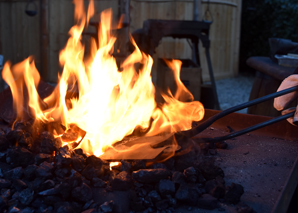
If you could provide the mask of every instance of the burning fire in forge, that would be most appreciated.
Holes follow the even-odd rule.
[[[197,101],[187,102],[182,102],[183,96],[193,97],[179,79],[181,62],[176,60],[167,61],[168,66],[172,68],[176,79],[177,91],[174,95],[168,90],[167,94],[161,94],[164,100],[162,104],[157,104],[155,100],[156,91],[151,78],[151,72],[153,61],[151,57],[140,51],[131,36],[130,41],[134,46],[134,50],[120,66],[121,73],[115,59],[112,55],[114,50],[114,44],[117,38],[111,34],[112,28],[111,10],[102,11],[98,34],[98,45],[91,41],[91,55],[87,58],[84,54],[84,46],[81,40],[83,30],[87,25],[94,12],[93,0],[90,2],[87,14],[84,9],[83,1],[74,0],[76,25],[71,28],[69,32],[70,37],[65,47],[60,53],[60,63],[63,68],[62,74],[58,76],[59,80],[55,89],[48,97],[41,99],[37,91],[37,87],[40,81],[40,76],[32,56],[13,66],[9,62],[5,64],[2,74],[3,78],[10,87],[13,97],[13,106],[16,113],[15,122],[25,120],[29,118],[34,119],[34,125],[57,123],[62,124],[64,132],[53,130],[53,134],[65,144],[74,147],[74,143],[87,153],[101,156],[108,150],[130,156],[144,158],[156,144],[168,138],[176,132],[190,129],[192,121],[200,121],[204,115],[204,109],[201,103]],[[115,146],[119,142],[126,138],[140,137],[141,134],[145,139],[140,142]],[[172,155],[177,146],[174,141],[166,146],[170,150],[168,157]],[[72,141],[64,135],[72,133]]]

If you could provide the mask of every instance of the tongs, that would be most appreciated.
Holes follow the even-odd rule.
[[[232,113],[251,106],[264,102],[269,100],[298,90],[298,85],[268,95],[240,104],[225,110],[211,117],[202,123],[195,127],[187,131],[181,132],[185,137],[191,138],[195,136],[200,133],[211,125],[216,121],[223,117]],[[289,118],[294,116],[296,108],[291,108],[283,111],[288,113],[285,114],[269,120],[249,127],[232,133],[224,136],[211,138],[202,138],[197,142],[202,143],[213,143],[233,138],[244,134],[258,129]]]

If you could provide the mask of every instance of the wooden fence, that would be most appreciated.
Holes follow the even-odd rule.
[[[69,30],[74,23],[73,18],[73,8],[72,0],[35,0],[29,5],[31,9],[37,8],[37,16],[29,16],[25,13],[29,0],[0,0],[0,54],[4,55],[4,61],[9,60],[16,63],[24,59],[30,55],[34,55],[37,67],[44,79],[51,82],[56,82],[58,73],[61,69],[58,58],[59,52],[65,46]],[[241,4],[241,0],[210,0],[209,7],[214,21],[211,27],[210,32],[211,46],[210,53],[215,76],[218,79],[237,75],[238,71],[240,29]],[[192,0],[130,0],[130,30],[133,31],[142,27],[145,20],[150,18],[157,19],[193,20],[194,4]],[[154,59],[163,57],[172,58],[191,58],[191,49],[187,41],[182,39],[177,39],[165,38],[157,49]],[[114,14],[114,18],[118,17],[118,0],[94,0],[96,9],[95,14],[95,20],[101,11],[107,8],[112,8]],[[208,70],[203,48],[200,48],[203,74],[203,79],[208,81]],[[208,0],[202,0],[199,4],[199,13],[201,19],[208,4]],[[85,0],[86,5],[89,2]]]

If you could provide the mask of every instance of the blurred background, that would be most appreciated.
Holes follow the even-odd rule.
[[[142,39],[146,44],[151,39],[159,36],[159,41],[157,45],[153,45],[151,54],[154,60],[152,75],[154,84],[165,84],[160,82],[161,76],[166,76],[166,70],[157,62],[162,58],[171,58],[195,61],[195,65],[186,65],[182,71],[190,73],[182,79],[185,84],[194,93],[198,93],[197,99],[203,102],[206,107],[224,110],[230,107],[276,90],[276,87],[284,77],[270,79],[270,83],[275,81],[271,91],[267,91],[260,94],[255,94],[265,85],[263,79],[272,78],[271,74],[255,67],[255,63],[259,65],[259,61],[248,65],[247,60],[255,56],[270,57],[270,49],[269,38],[278,38],[289,39],[293,42],[297,41],[298,32],[296,23],[298,19],[298,0],[158,0],[94,0],[96,10],[91,22],[100,23],[100,13],[107,8],[112,8],[113,16],[116,24],[122,14],[126,14],[128,18],[123,26],[128,28],[131,33],[148,30],[144,24],[147,20],[188,21],[197,21],[199,27],[190,27],[191,32],[198,36],[199,43],[198,50],[199,60],[194,57],[195,38],[179,34],[179,38],[162,34],[158,31],[152,31],[150,35],[146,34],[147,40]],[[30,55],[34,56],[35,62],[43,80],[52,83],[56,83],[58,74],[62,69],[59,64],[59,53],[64,47],[68,38],[68,31],[74,24],[74,8],[71,0],[0,0],[0,70],[4,62],[10,60],[13,64],[21,61]],[[86,52],[88,52],[88,44],[96,30],[95,26],[89,26],[85,31],[82,40],[86,45]],[[207,31],[197,33],[199,28],[205,23],[209,24]],[[250,113],[274,116],[276,112],[267,114],[256,110],[251,110]],[[284,70],[276,61],[272,60],[274,66],[278,69]],[[287,68],[290,74],[295,67]],[[86,9],[89,1],[85,0]],[[186,29],[176,28],[181,32]],[[247,113],[247,110],[242,110],[241,113]],[[1,90],[5,87],[3,81]],[[220,106],[215,106],[218,100]],[[258,88],[256,84],[256,78],[258,82]],[[264,76],[260,77],[259,72]],[[198,79],[193,82],[194,78]]]

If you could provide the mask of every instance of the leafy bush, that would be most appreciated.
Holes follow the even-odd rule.
[[[242,11],[241,30],[240,53],[240,69],[245,63],[246,59],[252,56],[269,56],[269,47],[268,38],[274,37],[279,38],[283,38],[290,39],[293,41],[298,42],[298,0],[243,0]]]

